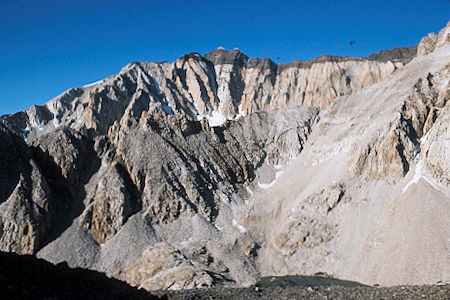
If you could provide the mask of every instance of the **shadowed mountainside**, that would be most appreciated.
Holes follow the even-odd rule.
[[[138,290],[119,280],[107,277],[103,274],[98,272],[78,268],[76,269],[71,269],[64,263],[55,266],[43,260],[27,255],[19,255],[11,253],[0,252],[0,292],[4,299],[89,299],[93,297],[101,299],[167,299],[167,297],[157,297],[144,290]]]

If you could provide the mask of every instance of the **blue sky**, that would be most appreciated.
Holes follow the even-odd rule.
[[[25,109],[34,104],[43,104],[69,88],[86,84],[116,73],[130,61],[173,61],[184,54],[195,51],[204,54],[220,46],[230,49],[237,47],[250,57],[268,57],[277,62],[288,62],[298,59],[310,59],[323,54],[350,56],[366,56],[381,49],[402,46],[412,46],[419,42],[420,38],[432,31],[436,32],[448,22],[450,15],[450,0],[405,0],[339,1],[335,0],[293,1],[225,1],[205,0],[201,1],[103,0],[0,0],[0,115]],[[355,41],[352,47],[349,41]]]

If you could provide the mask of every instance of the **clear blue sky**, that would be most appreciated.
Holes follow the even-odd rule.
[[[221,1],[205,0],[201,1],[103,0],[0,0],[0,115],[25,109],[34,104],[42,104],[69,88],[86,84],[116,73],[130,61],[173,61],[184,54],[195,51],[204,54],[220,46],[230,49],[236,47],[251,57],[268,57],[277,62],[288,62],[298,59],[309,59],[324,54],[351,56],[366,56],[378,50],[400,46],[412,46],[419,42],[420,38],[432,31],[436,32],[448,22],[450,15],[450,0],[405,0],[335,1],[331,0],[265,1],[261,0]],[[356,41],[353,46],[348,43],[352,40]]]

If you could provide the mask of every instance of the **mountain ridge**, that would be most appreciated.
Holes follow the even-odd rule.
[[[228,119],[233,119],[252,112],[301,105],[308,105],[324,108],[334,97],[360,89],[377,81],[409,61],[409,57],[389,60],[382,58],[378,54],[377,59],[329,56],[321,56],[316,59],[277,65],[269,59],[249,58],[238,50],[218,50],[209,51],[204,57],[197,53],[184,55],[173,63],[159,63],[145,62],[128,64],[117,74],[83,87],[69,89],[43,106],[34,105],[26,111],[2,117],[3,122],[7,123],[16,133],[32,139],[36,136],[58,127],[60,123],[71,126],[61,117],[69,111],[60,111],[58,107],[52,108],[51,103],[58,101],[70,109],[77,109],[76,113],[81,114],[83,118],[92,118],[92,114],[87,116],[84,106],[87,100],[79,100],[87,97],[86,93],[104,83],[123,78],[137,91],[141,89],[151,94],[143,97],[151,97],[150,101],[159,102],[164,113],[183,112],[197,119],[206,117],[212,126],[218,126]],[[328,74],[315,85],[311,85],[306,79],[302,82],[294,81],[292,87],[277,87],[275,81],[290,82],[293,75],[291,69],[296,75],[301,69],[309,70],[304,76],[315,76],[315,70],[310,70],[315,64],[328,64],[338,64],[329,68]],[[372,70],[367,72],[366,78],[359,80],[355,75],[347,74],[347,68],[364,68],[367,63]],[[262,83],[265,96],[250,91]],[[280,89],[288,89],[283,95],[269,95]],[[77,120],[87,127],[96,126],[89,121]],[[114,114],[123,114],[124,107],[116,107]],[[201,78],[199,84],[189,78],[195,75]],[[191,82],[185,82],[185,71],[193,74],[187,77]],[[382,53],[405,53],[396,49]],[[275,104],[270,104],[273,97],[281,99]],[[413,53],[416,48],[412,46],[406,53]],[[370,61],[382,64],[380,65],[370,65]],[[117,95],[116,97],[130,97],[131,95]],[[93,105],[97,106],[95,99],[90,99]],[[178,92],[171,95],[176,85]],[[321,81],[327,87],[319,88]],[[105,123],[104,119],[92,121]],[[135,80],[142,80],[140,86]],[[252,69],[256,70],[256,74],[252,75]],[[147,79],[138,79],[142,75]],[[100,133],[106,133],[106,127]],[[341,73],[332,76],[333,72]],[[121,91],[110,91],[117,94]],[[83,108],[75,108],[81,104]],[[95,111],[101,108],[93,107]],[[297,99],[292,103],[291,98]],[[130,91],[129,87],[122,87]],[[106,121],[109,125],[113,121]]]
[[[0,250],[32,254],[54,263],[67,262],[69,266],[97,270],[148,290],[181,289],[216,286],[249,286],[262,276],[325,273],[371,285],[428,284],[448,280],[448,264],[445,260],[449,187],[448,148],[450,88],[450,22],[438,35],[425,37],[417,47],[417,56],[409,62],[365,60],[357,61],[324,56],[307,68],[293,66],[282,70],[270,60],[250,59],[236,50],[209,52],[210,60],[196,53],[186,55],[172,63],[130,63],[116,75],[84,87],[71,89],[47,103],[1,119],[0,134],[0,168],[5,171],[0,176]],[[409,57],[411,50],[379,53],[375,57]]]

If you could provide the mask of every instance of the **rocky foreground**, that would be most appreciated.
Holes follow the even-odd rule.
[[[266,277],[261,279],[253,286],[246,288],[217,288],[188,290],[176,292],[162,291],[153,292],[153,295],[146,291],[134,288],[121,281],[107,277],[101,273],[80,269],[71,269],[65,264],[54,265],[27,255],[23,256],[10,253],[0,252],[0,292],[2,296],[11,299],[88,299],[94,297],[98,299],[239,299],[378,299],[447,299],[450,292],[450,285],[418,286],[405,286],[386,288],[364,286],[358,283],[317,276]]]
[[[276,286],[264,288],[253,287],[249,288],[212,288],[208,290],[192,290],[180,292],[174,292],[167,294],[168,299],[266,299],[343,299],[439,299],[448,299],[450,291],[450,285],[444,286],[411,286],[385,287],[381,288],[375,287],[353,287],[331,286],[288,286],[280,287]]]

